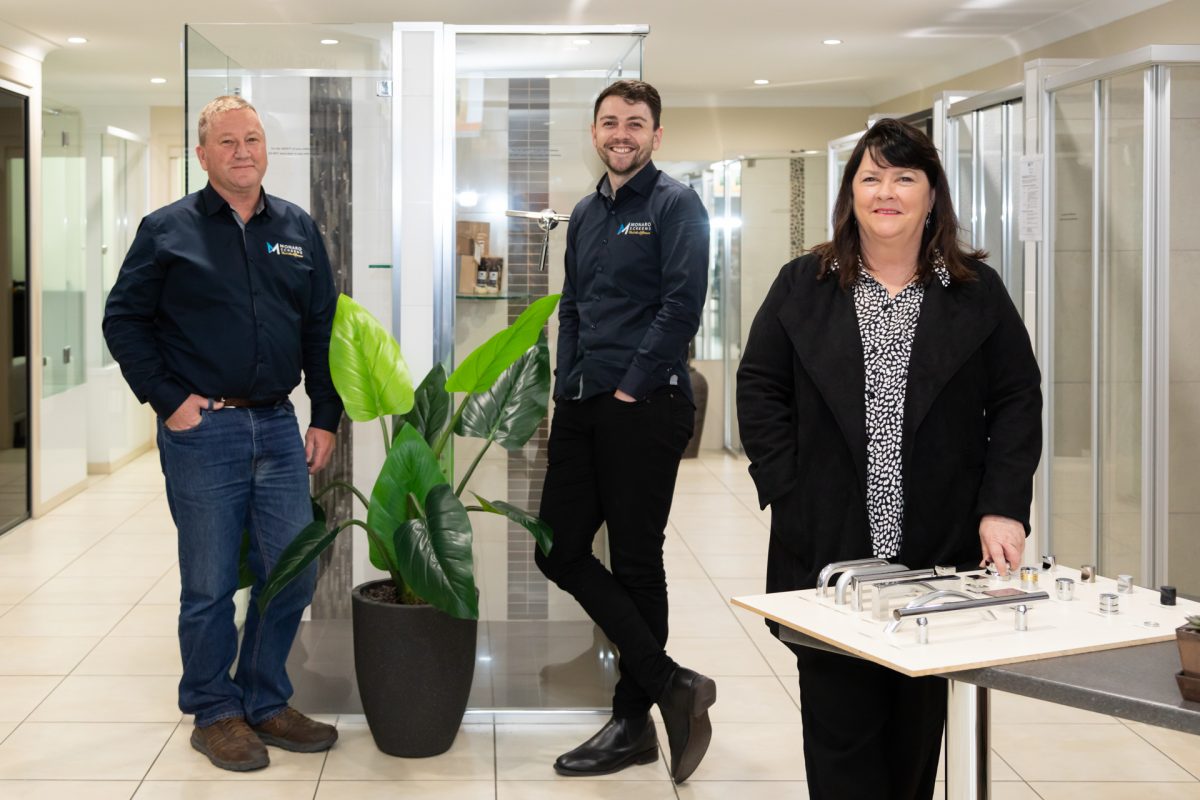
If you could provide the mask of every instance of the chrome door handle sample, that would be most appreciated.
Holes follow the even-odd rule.
[[[820,572],[817,580],[816,593],[817,597],[825,596],[829,582],[833,575],[838,574],[847,568],[859,566],[878,565],[884,565],[888,563],[886,559],[876,558],[861,559],[828,563]]]

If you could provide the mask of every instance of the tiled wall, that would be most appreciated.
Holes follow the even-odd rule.
[[[550,110],[550,81],[546,79],[510,79],[508,83],[508,192],[510,208],[517,210],[541,211],[549,206]],[[511,217],[508,221],[507,276],[507,323],[513,322],[533,298],[544,296],[550,292],[548,273],[539,269],[543,235],[535,222]],[[548,584],[534,562],[534,541],[526,529],[510,521],[507,533],[507,618],[511,620],[545,620],[548,615]],[[507,453],[507,497],[509,502],[536,513],[541,497],[542,480],[545,472],[548,422],[543,422],[538,431],[521,450]]]

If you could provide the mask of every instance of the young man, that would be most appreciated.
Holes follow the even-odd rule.
[[[302,613],[311,600],[317,566],[280,593],[263,618],[251,602],[239,658],[232,597],[237,588],[242,531],[250,532],[250,564],[256,576],[255,596],[285,546],[312,520],[308,476],[328,464],[343,407],[329,375],[328,349],[336,296],[325,246],[313,220],[297,206],[262,191],[267,162],[265,135],[255,108],[238,96],[217,97],[200,112],[197,157],[210,178],[207,187],[144,218],[108,300],[103,326],[107,344],[134,393],[158,413],[158,441],[168,500],[178,531],[181,581],[179,632],[183,671],[179,692],[180,710],[196,717],[191,744],[220,768],[242,771],[268,766],[267,744],[303,753],[329,749],[338,738],[335,727],[312,721],[287,705],[293,691],[284,666]],[[312,405],[311,425],[302,440],[289,396],[303,371]]]
[[[620,676],[613,699],[613,717],[593,738],[558,758],[554,769],[564,775],[604,774],[657,759],[657,737],[649,709],[658,703],[669,740],[674,781],[683,782],[701,761],[712,735],[707,710],[715,700],[715,682],[675,663],[664,651],[668,630],[667,590],[662,548],[680,457],[693,431],[694,409],[686,362],[688,347],[697,330],[706,291],[709,231],[706,211],[696,192],[656,170],[650,158],[662,141],[661,102],[656,89],[641,81],[622,80],[607,87],[595,101],[592,141],[607,170],[596,189],[573,209],[567,234],[566,275],[560,306],[554,412],[540,515],[554,530],[554,545],[548,558],[537,552],[537,563],[546,576],[574,596],[620,651]],[[592,542],[602,522],[607,524],[612,572],[592,555]]]

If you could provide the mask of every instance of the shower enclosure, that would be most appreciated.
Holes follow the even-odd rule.
[[[1041,478],[1042,522],[1050,548],[1064,564],[1096,563],[1104,574],[1129,573],[1144,587],[1173,582],[1184,596],[1200,597],[1200,403],[1200,363],[1194,347],[1200,332],[1194,301],[1200,297],[1200,227],[1189,219],[1195,201],[1188,194],[1200,174],[1200,46],[1152,46],[1063,72],[1045,80],[1043,104],[1046,184],[1044,262],[1038,286],[1042,361],[1047,409],[1046,449]]]

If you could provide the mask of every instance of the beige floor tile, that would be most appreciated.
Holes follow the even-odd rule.
[[[684,540],[690,544],[701,537],[710,536],[727,536],[735,539],[740,538],[747,544],[766,541],[768,534],[754,516],[744,511],[736,514],[724,514],[712,517],[701,515],[692,516],[687,514],[682,514],[671,519],[672,525]],[[732,547],[733,542],[728,542],[725,547]],[[723,543],[713,543],[714,547]],[[740,552],[735,549],[728,552]]]
[[[692,779],[677,788],[679,800],[760,800],[807,800],[808,796],[807,784],[802,781],[703,781]]]
[[[159,637],[109,637],[101,641],[74,670],[74,675],[143,675],[178,676],[182,674],[181,657],[177,638],[163,636]]]
[[[92,547],[89,553],[124,556],[133,555],[166,555],[177,556],[178,550],[177,535],[173,531],[164,533],[126,533],[116,532],[110,533]]]
[[[1166,782],[1191,780],[1190,775],[1124,725],[994,724],[992,728],[992,748],[1026,781],[1159,781]]]
[[[150,590],[141,598],[140,604],[145,605],[152,604],[171,605],[178,606],[180,601],[181,587],[179,568],[178,563],[154,583]]]
[[[497,781],[495,800],[558,800],[566,796],[573,800],[673,800],[677,796],[672,782],[668,779],[636,781],[627,779],[606,781],[571,778],[569,787],[558,781]],[[630,770],[623,770],[619,775],[626,776]]]
[[[116,637],[130,636],[137,637],[156,636],[177,638],[179,609],[178,603],[168,605],[140,605],[133,607],[113,629],[109,636]]]
[[[990,695],[991,711],[991,719],[994,724],[1029,724],[1050,723],[1073,724],[1120,724],[1116,718],[1072,707],[999,691],[992,691]]]
[[[94,542],[118,526],[121,521],[110,517],[99,517],[92,519],[85,517],[65,516],[46,516],[23,523],[15,530],[19,532],[37,533],[40,538],[49,535],[64,534],[85,536]]]
[[[23,605],[17,606],[0,618],[0,637],[29,636],[60,637],[102,636],[108,633],[129,610],[128,605],[98,604],[63,604],[59,605]]]
[[[171,724],[151,723],[37,723],[27,722],[18,727],[0,746],[0,774],[6,778],[84,780],[138,780],[143,778],[175,727]]]
[[[690,781],[804,781],[805,777],[801,725],[797,723],[780,724],[724,723],[714,722],[712,741],[705,757],[692,777]]]
[[[153,495],[145,492],[131,493],[90,493],[84,492],[58,506],[46,516],[56,517],[118,517],[123,520],[143,508],[153,499]]]
[[[736,638],[741,632],[741,627],[728,609],[724,608],[714,611],[706,607],[670,607],[669,612],[669,630],[672,635],[690,638]]]
[[[30,637],[0,637],[0,675],[66,675],[79,664],[91,649],[100,641],[99,637],[53,637],[34,636]]]
[[[267,780],[244,783],[231,793],[229,781],[216,780],[206,781],[193,780],[189,781],[145,781],[138,789],[132,800],[228,800],[234,796],[239,800],[305,800],[312,797],[317,787],[317,781],[301,781]],[[271,767],[260,772],[271,772]]]
[[[23,602],[29,604],[120,604],[128,606],[138,602],[156,581],[154,577],[123,576],[55,577],[48,580],[36,591],[29,595]]]
[[[723,532],[689,533],[680,533],[690,550],[698,559],[704,556],[725,556],[729,555],[758,556],[765,565],[768,548],[767,536],[763,535],[748,535],[744,532],[733,533]]]
[[[169,553],[134,555],[120,555],[108,553],[97,553],[90,551],[75,560],[58,574],[63,577],[83,577],[87,578],[99,576],[141,577],[146,576],[156,579],[160,577],[178,560],[174,552]]]
[[[66,559],[80,554],[96,544],[102,536],[84,532],[50,534],[28,530],[15,530],[0,536],[0,558],[21,554],[37,554],[54,555]]]
[[[675,504],[687,504],[693,494],[719,494],[728,492],[727,486],[716,477],[706,471],[702,474],[698,472],[685,475],[682,470],[676,484],[675,497]]]
[[[8,577],[0,577],[0,604],[9,605],[15,605],[39,588],[48,579],[34,576],[12,576]]]
[[[114,529],[113,533],[130,534],[154,534],[174,536],[178,533],[173,520],[158,513],[151,515],[135,515],[122,522]]]
[[[459,780],[425,781],[333,781],[323,778],[314,800],[495,800],[496,792],[494,780],[479,781]]]
[[[991,784],[991,800],[1042,800],[1042,797],[1027,784],[1019,780],[1011,781],[1000,781],[994,775]],[[935,797],[941,797],[935,793]]]
[[[759,651],[746,636],[719,638],[702,638],[671,635],[667,646],[669,654],[675,661],[710,677],[733,676],[762,676],[771,675],[772,671]]]
[[[1164,728],[1137,723],[1126,723],[1132,730],[1193,775],[1200,779],[1200,736],[1185,733]]]
[[[377,748],[367,727],[360,725],[339,725],[339,743],[330,751],[321,780],[488,780],[494,777],[494,750],[492,725],[462,725],[452,746],[446,753],[428,758],[400,758],[385,754]]]
[[[0,796],[8,800],[129,800],[138,787],[138,781],[74,781],[52,780],[39,781],[7,780],[0,779]]]
[[[0,676],[0,721],[11,722],[21,722],[48,696],[63,679],[59,676]]]
[[[670,606],[704,606],[710,608],[722,608],[726,603],[709,578],[686,578],[678,577],[668,580],[668,597]]]
[[[672,519],[687,517],[705,517],[713,519],[720,517],[738,516],[743,517],[747,516],[748,510],[733,496],[725,492],[719,492],[708,494],[690,495],[678,502],[673,503],[670,515]]]
[[[271,765],[265,769],[241,773],[222,770],[212,765],[206,757],[192,748],[189,742],[193,729],[190,719],[186,719],[176,727],[145,777],[147,781],[213,781],[217,782],[302,781],[318,781],[327,753],[304,754],[290,752],[272,747],[268,748]]]
[[[574,784],[579,778],[559,776],[553,771],[553,763],[559,755],[577,746],[595,733],[599,725],[528,724],[524,725],[496,725],[496,773],[498,781],[547,781]],[[598,776],[595,781],[648,781],[669,780],[666,762],[661,758],[651,764],[633,766],[609,776]],[[659,742],[666,741],[665,732],[659,727]]]
[[[14,722],[0,722],[0,743],[2,743],[12,731],[16,729],[20,723]]]
[[[178,706],[178,678],[173,676],[94,676],[73,674],[64,679],[37,708],[30,717],[30,721],[39,722],[178,722],[182,716]]]
[[[707,575],[701,565],[689,551],[664,553],[664,565],[669,586],[672,580],[687,578],[696,579],[707,579]]]
[[[7,577],[13,577],[48,578],[56,574],[68,564],[76,556],[62,557],[53,553],[42,552],[28,553],[7,554],[0,558],[0,578]]]
[[[717,702],[710,711],[710,717],[714,723],[799,723],[801,719],[799,708],[776,676],[764,677],[726,677],[717,681]]]
[[[1132,783],[1032,782],[1032,787],[1043,800],[1077,800],[1082,797],[1091,800],[1130,800],[1134,797],[1138,800],[1200,800],[1200,783],[1154,783],[1146,782]]]
[[[755,554],[723,554],[697,553],[695,556],[708,576],[713,578],[734,577],[755,578],[765,582],[766,568],[766,556]]]

